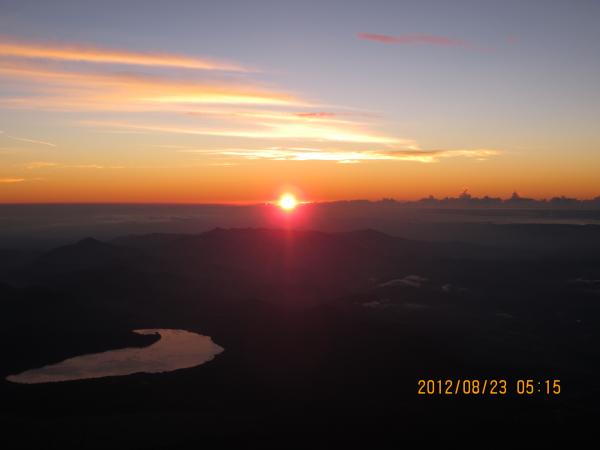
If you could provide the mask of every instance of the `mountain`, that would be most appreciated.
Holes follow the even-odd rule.
[[[388,280],[414,274],[431,276],[432,268],[441,269],[457,259],[488,259],[499,254],[486,247],[469,244],[447,242],[439,243],[407,240],[371,230],[331,233],[303,230],[252,228],[226,229],[217,228],[201,234],[154,234],[125,236],[106,242],[88,238],[43,253],[18,273],[18,284],[36,283],[47,286],[75,286],[86,291],[86,297],[131,299],[152,299],[174,290],[201,295],[204,299],[232,299],[251,298],[300,304],[328,300],[373,287]]]
[[[596,412],[599,396],[594,384],[600,345],[600,304],[596,287],[600,274],[600,258],[578,260],[579,250],[554,258],[496,247],[455,242],[432,242],[404,239],[371,230],[331,233],[318,231],[256,228],[216,229],[200,234],[154,234],[126,236],[107,242],[90,238],[43,253],[19,272],[19,285],[0,284],[0,353],[4,357],[0,375],[14,373],[90,352],[151,344],[132,337],[131,330],[147,328],[183,329],[209,336],[226,351],[208,364],[180,371],[27,387],[0,381],[0,417],[11,429],[20,426],[46,432],[58,418],[69,428],[112,434],[116,422],[118,439],[130,435],[131,420],[149,436],[147,448],[161,448],[155,441],[166,427],[168,436],[183,436],[198,448],[206,438],[223,436],[232,430],[246,430],[249,436],[270,437],[276,428],[286,440],[298,434],[298,424],[316,435],[361,430],[368,439],[399,426],[460,428],[464,423],[513,425],[579,423]],[[508,379],[511,392],[508,396],[418,396],[416,390],[419,379]],[[516,379],[561,379],[565,395],[551,397],[543,393],[530,397],[515,395]],[[533,227],[515,228],[517,237],[535,233]],[[556,228],[549,226],[541,232],[546,240]]]
[[[486,259],[499,252],[491,252],[489,248],[472,244],[452,243],[434,243],[402,239],[372,230],[364,230],[352,232],[327,233],[318,231],[252,228],[244,229],[217,229],[197,235],[142,235],[119,238],[114,243],[146,252],[159,262],[161,270],[183,276],[198,283],[203,282],[229,290],[233,282],[238,290],[245,289],[249,294],[270,297],[294,293],[298,295],[335,295],[367,287],[392,277],[404,276],[429,266],[431,261],[471,258]]]
[[[97,269],[108,266],[126,265],[137,262],[142,255],[139,251],[107,243],[89,237],[72,244],[59,247],[43,254],[34,261],[32,265],[37,268],[45,270],[56,271],[81,271],[93,269]]]

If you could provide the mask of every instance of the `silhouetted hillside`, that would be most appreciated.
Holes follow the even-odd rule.
[[[33,265],[39,270],[64,271],[97,269],[102,267],[124,265],[139,263],[142,256],[138,251],[134,251],[122,246],[117,246],[89,237],[70,245],[59,247],[43,254],[34,261]]]
[[[63,448],[78,448],[79,442],[68,443],[62,431],[44,428],[49,421],[61,420],[72,430],[93,422],[100,443],[113,442],[117,449],[124,439],[136,448],[170,447],[173,435],[191,449],[236,430],[236,439],[254,443],[275,436],[278,442],[296,435],[300,423],[305,436],[316,439],[348,437],[349,428],[358,441],[370,442],[374,434],[388,439],[395,437],[399,423],[422,434],[434,427],[447,433],[467,423],[482,427],[542,427],[550,425],[572,429],[595,414],[600,395],[594,385],[600,346],[599,253],[592,252],[599,228],[545,225],[457,225],[436,241],[403,239],[369,229],[335,233],[301,230],[256,228],[218,229],[198,234],[154,234],[126,236],[105,242],[90,238],[43,253],[34,260],[9,271],[0,287],[0,350],[3,355],[2,375],[48,364],[71,356],[123,347],[149,345],[155,337],[134,335],[129,331],[140,328],[178,328],[208,335],[226,350],[209,364],[174,372],[22,387],[0,380],[0,419],[13,430],[29,428],[39,432],[19,436],[41,449],[40,429]],[[417,396],[417,379],[507,378],[513,391],[505,397]],[[560,379],[564,390],[560,396],[519,396],[514,392],[516,379]],[[134,436],[111,428],[115,420],[125,428],[136,425],[145,432]],[[160,427],[148,427],[146,420],[156,420]]]

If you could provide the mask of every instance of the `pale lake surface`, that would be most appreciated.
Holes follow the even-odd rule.
[[[225,349],[214,343],[210,337],[183,330],[169,329],[140,329],[133,332],[140,334],[147,334],[160,333],[160,339],[152,345],[142,348],[126,348],[79,356],[67,359],[61,362],[6,377],[10,382],[29,384],[78,380],[114,376],[122,376],[137,373],[157,373],[173,371],[179,369],[195,367],[211,360]]]

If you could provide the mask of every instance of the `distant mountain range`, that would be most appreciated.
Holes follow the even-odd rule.
[[[440,286],[462,280],[461,271],[491,271],[512,273],[526,261],[548,264],[559,260],[558,268],[568,264],[575,268],[579,262],[594,261],[600,253],[600,226],[548,225],[521,225],[449,224],[440,229],[438,241],[410,240],[392,236],[373,230],[330,233],[317,231],[257,228],[217,229],[199,234],[149,234],[124,236],[106,242],[89,237],[77,242],[24,258],[14,258],[14,252],[5,252],[6,260],[0,262],[0,281],[22,286],[35,285],[90,291],[85,296],[132,296],[130,292],[147,292],[148,297],[171,291],[202,292],[212,298],[259,298],[265,300],[296,297],[306,301],[343,296],[370,289],[388,281],[414,275],[438,280]]]
[[[141,417],[138,427],[146,433],[149,404],[161,427],[167,414],[174,414],[170,424],[180,425],[182,411],[195,414],[186,424],[194,438],[222,434],[236,428],[245,429],[252,435],[269,436],[276,427],[295,437],[299,425],[313,420],[323,431],[361,429],[369,439],[386,429],[396,431],[399,423],[408,426],[445,426],[451,418],[458,429],[468,423],[547,425],[553,416],[561,426],[594,417],[600,395],[595,387],[600,343],[600,226],[520,224],[503,225],[453,223],[422,230],[437,241],[399,238],[370,229],[350,232],[328,232],[278,228],[217,228],[198,234],[161,233],[137,234],[101,240],[90,237],[46,251],[23,253],[13,250],[0,252],[0,377],[85,354],[153,343],[151,337],[132,334],[131,330],[147,328],[178,328],[209,336],[226,351],[210,364],[166,374],[139,374],[126,377],[25,388],[0,380],[0,418],[12,429],[22,421],[27,431],[41,414],[51,421],[109,417],[113,411],[130,411],[126,418]],[[513,395],[502,398],[423,398],[416,394],[417,379],[483,379],[492,377],[513,380],[561,378],[566,394],[560,398],[543,395],[522,401]],[[112,431],[108,420],[98,429]],[[77,422],[69,430],[83,428]]]

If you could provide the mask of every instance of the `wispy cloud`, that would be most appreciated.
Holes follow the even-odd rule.
[[[178,151],[186,152],[187,151],[195,151],[197,147],[191,147],[186,145],[172,144],[155,144],[157,145],[153,145],[153,147],[165,149],[172,149]]]
[[[86,169],[122,169],[126,167],[122,166],[108,166],[96,164],[77,164],[73,165],[61,165],[57,167],[65,168]]]
[[[41,169],[45,168],[54,167],[58,166],[58,164],[53,162],[40,161],[36,161],[34,162],[26,163],[25,168],[29,170]]]
[[[433,163],[449,157],[484,159],[499,154],[494,150],[422,150],[417,142],[376,129],[375,117],[339,107],[326,106],[285,91],[268,86],[246,74],[219,72],[228,69],[241,69],[182,55],[148,53],[75,45],[50,45],[17,41],[0,38],[0,78],[21,87],[16,92],[26,92],[26,95],[5,94],[0,100],[0,107],[102,113],[77,123],[108,133],[153,133],[247,139],[249,147],[258,146],[267,148],[215,150],[211,148],[233,145],[229,142],[216,144],[217,139],[208,139],[211,143],[207,150],[193,143],[187,148],[163,146],[181,152],[195,153],[201,151],[221,165],[220,157],[229,165],[233,160],[258,159],[300,161],[330,161],[343,164],[353,164],[369,161],[410,161]],[[359,38],[389,43],[466,46],[466,41],[421,34],[390,36],[361,33]],[[26,166],[30,170],[61,168],[119,168],[94,164],[68,165],[44,161],[33,161]],[[112,66],[87,63],[104,63],[162,67],[162,70],[142,74],[137,72],[109,72]],[[54,143],[42,140],[4,135],[11,139],[34,144],[55,147]],[[165,70],[165,68],[206,68],[202,71]]]
[[[33,161],[35,162],[26,163],[25,168],[29,170],[33,170],[53,168],[65,169],[121,169],[125,166],[108,166],[96,164],[62,164],[53,162],[41,161]]]
[[[431,150],[423,150],[355,151],[349,151],[341,149],[297,148],[271,147],[260,149],[230,149],[213,151],[213,153],[220,156],[244,159],[255,160],[302,161],[328,161],[345,164],[353,164],[370,161],[410,161],[424,163],[435,163],[444,158],[463,157],[484,160],[501,153],[498,151],[489,149]]]
[[[338,114],[331,112],[324,113],[326,112],[317,113],[309,112],[305,113],[282,111],[275,111],[255,110],[253,111],[221,112],[221,114],[229,114],[234,117],[272,121],[294,122],[301,124],[313,123],[330,124],[342,124],[349,125],[357,123],[355,121],[340,119]]]
[[[470,45],[467,41],[443,36],[417,33],[415,34],[406,34],[395,36],[382,34],[368,33],[358,33],[357,36],[359,39],[378,42],[387,44],[418,45],[452,46],[457,47],[466,47]]]
[[[4,178],[0,178],[0,184],[6,184],[19,183],[25,181],[25,179],[24,178],[10,177],[6,177]]]
[[[86,125],[99,127],[132,129],[149,132],[190,135],[204,135],[251,138],[255,139],[305,141],[321,144],[316,147],[297,147],[233,148],[216,150],[175,145],[163,145],[158,147],[175,150],[182,153],[198,153],[242,159],[258,160],[303,161],[329,161],[347,164],[378,160],[399,161],[411,161],[425,163],[435,163],[446,158],[460,157],[483,160],[502,154],[496,149],[476,149],[424,150],[413,140],[360,132],[351,128],[330,127],[319,124],[300,124],[256,123],[255,129],[247,130],[207,129],[187,127],[175,127],[166,125],[119,122],[83,121]],[[328,147],[326,143],[351,144],[355,145],[370,144],[383,147],[381,149],[359,150],[351,150],[340,147]]]
[[[29,89],[37,94],[24,97],[2,98],[0,104],[6,107],[35,108],[62,110],[150,111],[157,110],[181,110],[185,106],[208,104],[233,105],[276,105],[283,106],[305,104],[292,95],[253,85],[247,81],[213,80],[201,81],[194,79],[183,79],[127,73],[103,73],[59,70],[44,65],[0,60],[0,76],[22,82],[26,81],[30,83]]]
[[[52,147],[56,147],[56,144],[46,141],[37,140],[28,138],[12,136],[12,135],[5,134],[6,137],[13,140],[28,143],[32,143],[32,144],[48,146]]]
[[[332,112],[306,112],[304,113],[297,113],[295,114],[297,117],[313,119],[314,118],[322,119],[325,118],[333,118],[337,116],[338,115]]]
[[[170,53],[150,52],[139,52],[116,49],[104,48],[96,46],[77,44],[52,44],[36,42],[15,40],[5,36],[0,38],[0,56],[7,56],[21,58],[29,58],[100,63],[187,68],[194,69],[230,71],[247,71],[242,67],[234,64],[196,57],[192,57]]]
[[[388,144],[400,144],[411,145],[415,141],[370,133],[349,127],[345,128],[314,124],[266,122],[255,123],[253,129],[218,129],[195,127],[178,127],[156,124],[144,124],[108,121],[81,121],[85,125],[113,128],[122,128],[164,133],[233,137],[260,139],[295,139],[357,143]]]
[[[9,139],[16,141],[24,142],[53,147],[56,147],[56,145],[50,142],[46,141],[39,140],[21,137],[13,136],[8,134],[1,130],[0,131],[0,135],[2,135]]]
[[[383,283],[379,284],[378,287],[388,287],[405,286],[417,288],[421,287],[423,283],[427,282],[428,280],[427,278],[416,275],[408,275],[403,278],[399,279],[393,279]]]

